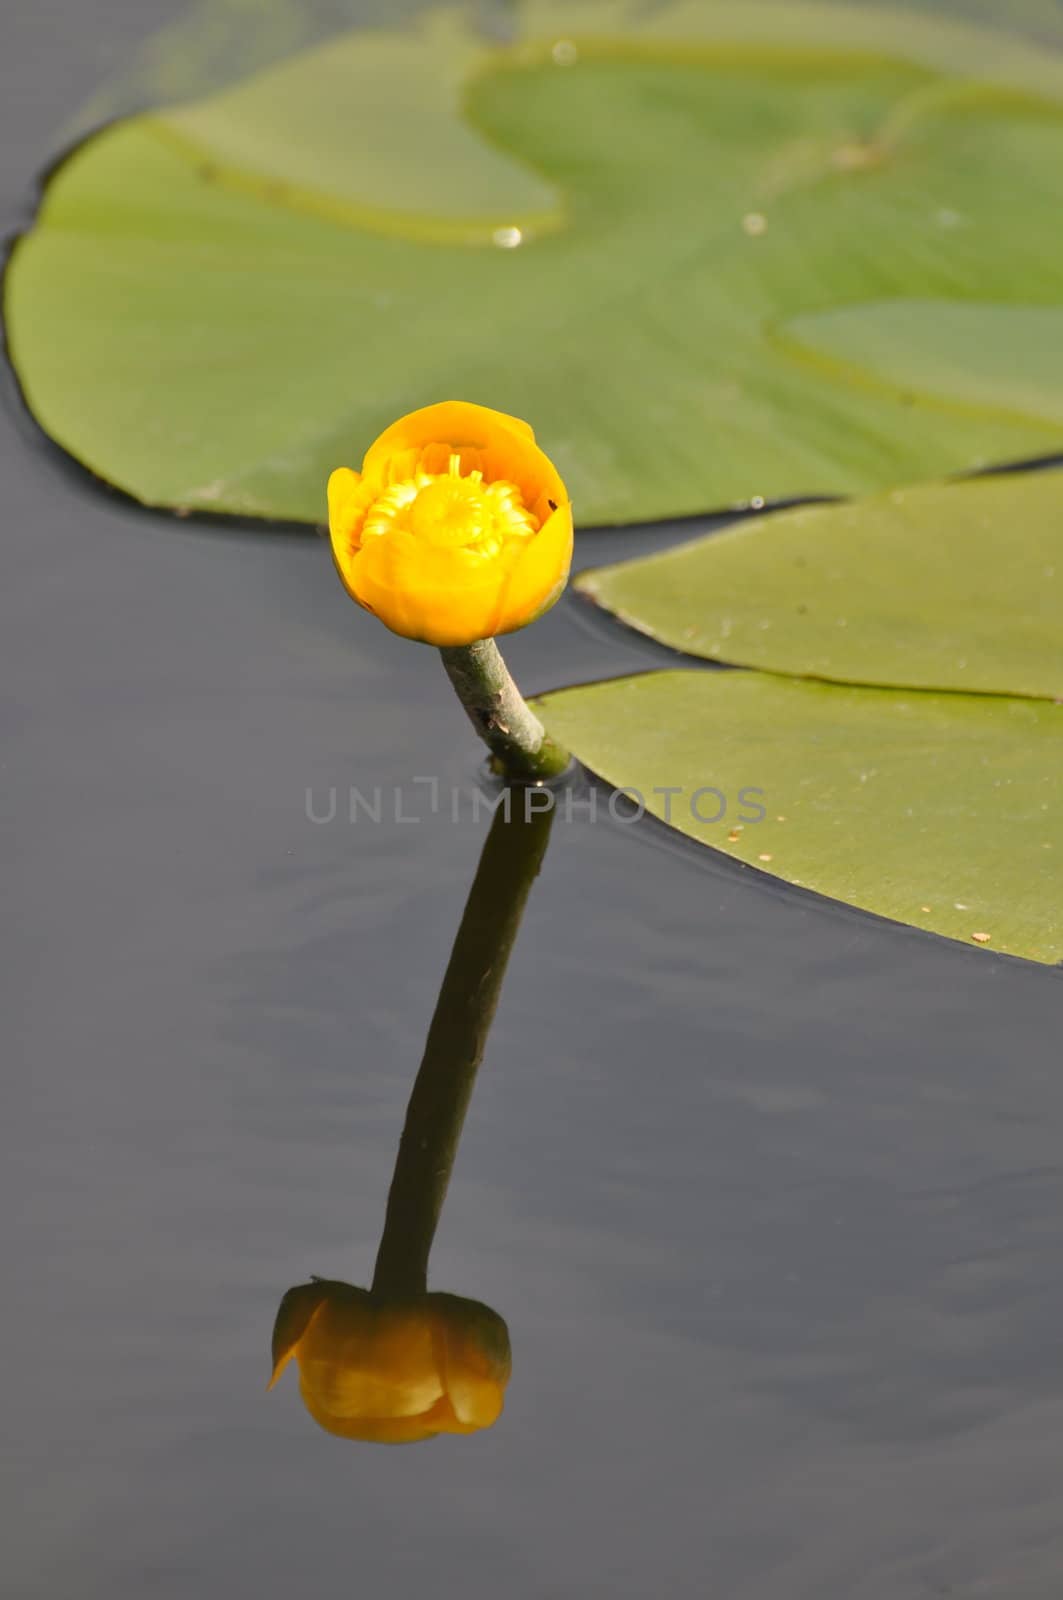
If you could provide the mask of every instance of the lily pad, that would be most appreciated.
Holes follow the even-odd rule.
[[[939,399],[939,403],[970,404],[1012,417],[1049,418],[1063,426],[1063,390],[1057,378],[1063,354],[1063,307],[1006,305],[896,299],[866,306],[852,306],[793,320],[780,332],[794,355],[832,364],[856,383],[877,383]],[[947,226],[962,226],[962,220],[946,212]]]
[[[845,505],[805,507],[758,518],[652,557],[580,574],[577,586],[630,625],[682,651],[749,667],[856,683],[1063,697],[1063,473],[1049,471],[919,488]]]
[[[1063,303],[1063,59],[1050,49],[939,19],[862,6],[707,0],[652,8],[539,0],[515,9],[509,44],[478,33],[467,13],[440,8],[411,31],[349,33],[206,100],[138,116],[92,137],[56,173],[33,231],[16,248],[4,286],[8,344],[29,405],[47,431],[94,472],[148,503],[318,522],[328,469],[353,458],[397,414],[453,393],[529,418],[566,477],[582,524],[664,517],[760,497],[850,493],[1063,449],[1063,365],[1044,355]],[[902,349],[891,338],[897,316],[909,331]]]
[[[538,703],[550,730],[611,786],[636,790],[649,811],[681,832],[772,876],[874,913],[980,947],[1051,964],[1063,961],[1063,707],[1022,699],[847,688],[748,672],[701,670],[655,673],[551,693]]]

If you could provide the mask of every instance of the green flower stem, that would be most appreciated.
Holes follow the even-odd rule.
[[[530,887],[539,871],[548,842],[555,809],[530,808],[521,790],[508,790],[497,809],[466,904],[427,1037],[423,1058],[410,1098],[392,1180],[371,1291],[388,1297],[426,1293],[429,1255],[456,1156],[464,1120]]]
[[[484,639],[465,646],[440,648],[444,666],[474,728],[493,754],[497,770],[512,783],[540,783],[560,776],[571,763],[570,753],[552,740],[522,697],[493,639]]]

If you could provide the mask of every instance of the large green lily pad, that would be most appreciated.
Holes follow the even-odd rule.
[[[1063,961],[1063,707],[1031,700],[849,688],[736,671],[693,670],[656,673],[553,693],[538,703],[549,729],[610,785],[637,790],[648,810],[695,839],[775,877],[869,911],[977,946],[1048,963]],[[748,820],[761,805],[764,820]]]
[[[579,575],[577,586],[630,625],[679,650],[744,666],[857,683],[1063,697],[1063,473],[1048,471],[913,489],[843,505],[806,507],[757,518],[658,555]]]
[[[30,406],[46,430],[98,474],[148,503],[319,521],[328,469],[353,460],[392,417],[437,398],[459,395],[529,417],[566,476],[582,524],[660,517],[761,497],[857,492],[1063,447],[1063,364],[1046,357],[1063,305],[1063,61],[1053,50],[945,21],[861,6],[692,0],[660,8],[537,0],[516,10],[512,43],[495,44],[461,11],[437,10],[410,32],[351,33],[202,102],[162,110],[107,128],[62,165],[6,276],[5,310],[10,351]]]

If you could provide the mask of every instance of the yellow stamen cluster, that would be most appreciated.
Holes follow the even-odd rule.
[[[360,543],[402,529],[438,548],[462,548],[484,559],[494,558],[513,540],[525,540],[539,530],[539,520],[525,507],[518,487],[501,479],[485,484],[480,469],[462,477],[460,453],[450,453],[446,474],[433,474],[419,469],[413,477],[391,484],[368,506],[360,531]]]

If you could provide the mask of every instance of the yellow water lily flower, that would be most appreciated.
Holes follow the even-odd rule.
[[[508,1332],[501,1317],[481,1303],[438,1292],[401,1299],[383,1299],[357,1287],[337,1281],[316,1280],[286,1292],[274,1326],[272,1388],[293,1355],[299,1365],[301,1398],[314,1420],[328,1432],[345,1438],[384,1443],[414,1442],[443,1433],[468,1434],[491,1426],[501,1413],[511,1365]]]
[[[526,422],[468,402],[449,401],[414,411],[389,427],[368,450],[360,473],[343,466],[332,473],[328,485],[329,528],[336,567],[351,596],[398,634],[441,647],[465,645],[526,626],[555,602],[567,582],[573,543],[572,512],[565,486]]]

